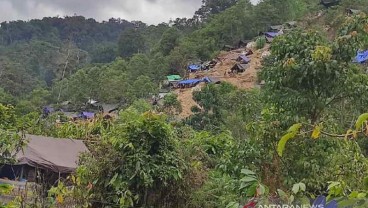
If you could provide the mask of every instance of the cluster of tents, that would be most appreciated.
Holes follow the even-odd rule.
[[[114,114],[118,112],[120,105],[118,104],[110,104],[100,103],[97,101],[90,99],[79,109],[81,110],[77,110],[72,107],[70,107],[71,103],[71,102],[67,101],[62,103],[56,107],[48,106],[44,106],[42,109],[42,117],[45,118],[52,114],[57,113],[62,115],[73,120],[86,120],[95,118],[97,114],[101,114],[105,117],[108,118],[112,117],[112,114]]]
[[[202,82],[207,83],[213,83],[217,84],[220,83],[220,80],[214,77],[206,77],[199,79],[183,79],[179,76],[181,75],[170,75],[166,77],[169,83],[169,86],[175,88],[189,88],[194,87],[200,83]]]
[[[268,43],[271,43],[275,37],[282,35],[285,32],[291,31],[293,29],[297,26],[297,22],[295,21],[289,21],[282,25],[278,25],[270,26],[267,32],[261,32],[260,35],[264,35],[265,38]]]
[[[215,60],[211,60],[213,61],[209,61],[193,64],[189,64],[187,68],[188,72],[193,73],[198,71],[207,70],[208,70],[214,67],[217,63],[217,61]]]

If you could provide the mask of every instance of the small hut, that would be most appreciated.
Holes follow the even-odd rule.
[[[270,26],[268,31],[271,32],[276,32],[276,33],[282,30],[284,27],[283,25],[273,25],[275,26]]]
[[[264,34],[267,42],[270,43],[272,42],[274,38],[282,34],[281,32],[268,32],[264,33]]]
[[[237,44],[237,48],[245,48],[250,41],[251,43],[251,40],[239,40],[239,42]]]
[[[0,178],[5,178],[8,180],[14,180],[36,182],[40,177],[36,174],[43,174],[42,178],[47,177],[48,182],[53,182],[74,172],[78,166],[77,163],[79,159],[79,155],[84,152],[89,152],[82,140],[63,139],[41,136],[29,135],[25,135],[25,140],[28,141],[22,150],[17,153],[15,159],[16,160],[15,164],[1,164],[3,165],[0,169]]]
[[[240,55],[237,59],[238,62],[242,64],[247,64],[252,60],[249,58],[245,55]]]
[[[188,71],[191,72],[196,72],[200,70],[201,70],[201,65],[196,64],[192,64],[188,66]]]
[[[240,73],[245,72],[245,70],[250,66],[247,64],[236,64],[231,68],[231,72],[234,73]]]
[[[194,87],[202,81],[201,79],[186,79],[188,80],[183,80],[178,83],[179,87],[182,88],[189,88]]]
[[[329,7],[338,5],[340,2],[340,0],[321,0],[321,2],[320,3],[326,7]]]
[[[236,48],[230,45],[224,45],[222,49],[224,51],[231,51],[236,49]]]
[[[221,80],[219,78],[215,77],[206,77],[202,79],[204,80],[203,81],[206,83],[220,84],[221,82]]]
[[[361,13],[361,10],[351,9],[347,9],[346,11],[347,15],[351,16],[356,15]]]

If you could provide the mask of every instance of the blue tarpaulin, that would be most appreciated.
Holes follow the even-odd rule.
[[[189,80],[184,80],[179,82],[178,84],[197,84],[202,81],[199,79],[187,79]]]
[[[207,83],[211,83],[212,82],[209,77],[205,77],[201,80]]]
[[[333,200],[328,203],[327,202],[326,197],[324,196],[321,196],[317,197],[314,201],[312,205],[312,207],[316,207],[333,208],[338,208],[338,205],[336,201],[334,200]]]
[[[54,108],[53,108],[49,106],[45,106],[43,109],[43,114],[45,115],[49,115],[49,114],[54,112]]]
[[[368,59],[368,50],[364,51],[358,51],[357,53],[357,57],[356,55],[355,61],[359,63],[363,63],[367,61]]]
[[[86,119],[90,119],[95,117],[94,116],[95,114],[91,112],[83,112],[79,114],[78,117]]]
[[[196,65],[192,64],[194,65],[189,65],[188,68],[189,71],[196,71],[201,69],[201,66],[200,65]]]
[[[280,35],[280,33],[276,32],[266,32],[265,35],[269,37],[273,38]]]
[[[248,57],[244,55],[240,55],[239,57],[242,62],[246,64],[250,62],[251,61]]]

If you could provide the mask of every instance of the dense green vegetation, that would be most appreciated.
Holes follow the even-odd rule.
[[[265,1],[256,6],[252,6],[248,1],[205,1],[203,5],[191,19],[178,19],[172,22],[172,26],[163,23],[156,26],[149,26],[141,22],[129,22],[118,19],[111,19],[106,22],[99,23],[92,19],[86,19],[80,16],[45,18],[41,20],[3,22],[0,31],[0,36],[2,41],[0,45],[0,62],[2,66],[0,74],[0,92],[3,96],[3,103],[24,106],[25,104],[31,107],[28,111],[18,110],[25,113],[38,108],[40,103],[33,103],[30,94],[42,89],[49,92],[42,93],[42,99],[48,103],[56,103],[77,98],[93,97],[109,102],[114,102],[118,99],[130,100],[134,97],[141,98],[145,96],[131,91],[137,87],[127,88],[108,97],[104,96],[105,88],[99,89],[95,88],[90,92],[80,92],[68,89],[74,89],[73,82],[92,82],[102,73],[114,73],[120,75],[116,78],[122,80],[126,77],[124,84],[134,86],[134,80],[140,76],[147,76],[142,78],[155,88],[147,92],[156,92],[160,81],[169,73],[178,73],[184,75],[184,69],[188,61],[207,60],[214,57],[225,44],[235,44],[240,40],[254,38],[260,31],[264,31],[271,25],[302,17],[308,10],[306,1]],[[289,15],[279,15],[279,11],[285,8],[290,10]],[[126,60],[117,59],[120,56]],[[107,82],[102,80],[95,83]],[[84,77],[83,72],[89,74]],[[88,78],[82,81],[82,77]]]
[[[70,176],[65,184],[60,182],[48,192],[47,203],[60,207],[67,198],[81,207],[217,207],[239,208],[256,198],[260,204],[274,204],[274,199],[283,204],[310,204],[309,200],[321,195],[328,196],[328,201],[337,200],[341,207],[367,207],[368,201],[367,119],[367,96],[368,77],[365,66],[351,62],[357,50],[368,50],[368,18],[364,13],[354,16],[346,16],[345,9],[351,7],[365,11],[368,5],[366,1],[342,1],[340,5],[327,9],[319,5],[319,1],[295,0],[265,0],[255,6],[248,1],[217,0],[205,2],[191,19],[178,19],[169,24],[148,26],[140,22],[131,23],[114,19],[101,23],[81,17],[49,18],[38,20],[3,23],[0,30],[1,42],[0,49],[0,163],[11,161],[13,152],[23,144],[19,132],[65,138],[83,139],[91,152],[82,156],[76,173]],[[227,83],[209,84],[192,95],[201,108],[193,107],[193,116],[181,121],[174,115],[182,110],[176,95],[166,96],[161,107],[151,105],[147,100],[159,92],[163,78],[170,73],[185,76],[185,67],[190,61],[213,59],[225,44],[235,45],[239,40],[256,39],[259,33],[272,25],[299,19],[301,27],[276,38],[271,46],[271,55],[264,59],[258,78],[266,83],[262,88],[245,91]],[[116,119],[108,120],[99,117],[90,122],[76,122],[54,123],[61,118],[57,113],[41,119],[41,106],[69,101],[78,109],[90,98],[106,103],[122,103],[122,109]],[[325,14],[316,21],[313,17],[321,10]],[[323,28],[327,25],[332,29],[326,32]],[[331,15],[336,17],[332,22]]]

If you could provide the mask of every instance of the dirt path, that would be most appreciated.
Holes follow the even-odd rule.
[[[244,73],[237,74],[230,76],[227,72],[237,63],[236,60],[245,50],[245,48],[243,48],[228,52],[223,52],[217,57],[221,60],[213,69],[206,71],[202,71],[195,73],[190,74],[190,78],[200,77],[200,78],[208,76],[217,78],[223,82],[228,82],[232,84],[240,89],[251,89],[257,86],[257,73],[261,66],[262,53],[269,50],[269,45],[266,45],[263,49],[255,50],[253,54],[249,56],[251,60],[249,68],[248,67]],[[192,115],[191,108],[192,106],[196,106],[201,107],[193,100],[192,93],[193,89],[189,88],[190,89],[179,89],[174,92],[178,95],[178,99],[182,105],[182,113],[178,116],[181,118],[186,118]]]
[[[192,115],[193,114],[191,110],[192,106],[196,106],[200,108],[201,108],[193,99],[192,92],[193,94],[193,89],[191,88],[188,88],[184,89],[179,89],[175,90],[175,92],[178,96],[178,100],[179,100],[182,106],[182,111],[179,115],[180,118],[186,118]]]

